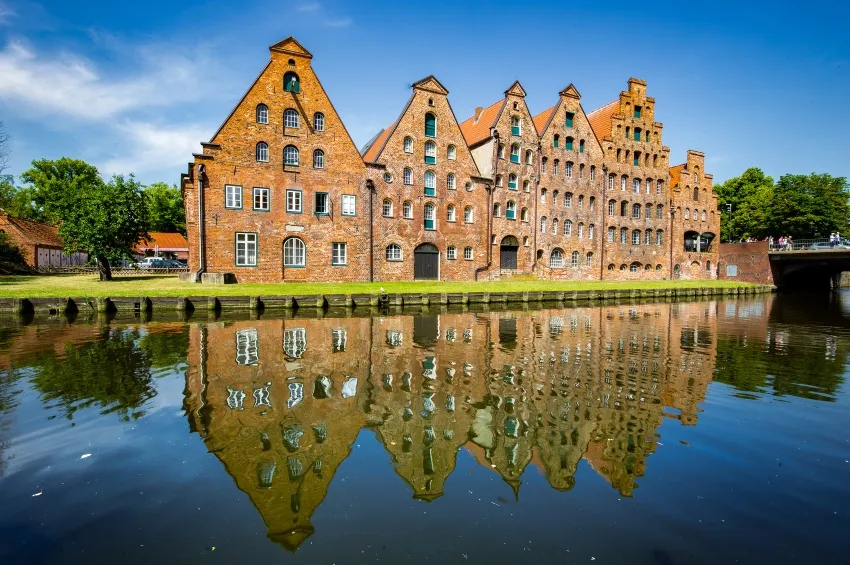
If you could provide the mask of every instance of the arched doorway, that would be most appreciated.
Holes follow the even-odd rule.
[[[519,241],[513,236],[505,236],[501,242],[500,249],[500,269],[510,269],[514,270],[518,268],[518,253]]]
[[[414,280],[439,280],[439,251],[435,245],[428,243],[423,243],[414,250]]]

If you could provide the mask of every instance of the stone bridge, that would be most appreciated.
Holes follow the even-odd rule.
[[[763,283],[772,283],[780,289],[828,290],[839,286],[841,272],[850,271],[850,242],[846,241],[833,246],[827,238],[794,241],[791,245],[782,246],[776,245],[770,246],[765,242],[721,245],[719,271],[721,279],[736,280]]]

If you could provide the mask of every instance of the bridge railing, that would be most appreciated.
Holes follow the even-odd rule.
[[[817,238],[813,239],[792,239],[791,243],[782,245],[776,239],[769,247],[769,251],[773,252],[794,251],[820,251],[841,250],[845,251],[850,249],[850,240],[842,238],[840,242],[832,244],[829,238]]]

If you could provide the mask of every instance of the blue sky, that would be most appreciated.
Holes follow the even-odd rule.
[[[93,162],[104,174],[134,172],[142,182],[177,182],[200,142],[208,140],[268,60],[268,46],[292,34],[314,55],[313,66],[359,147],[398,116],[414,81],[433,73],[450,91],[450,100],[460,121],[498,99],[515,78],[522,81],[533,114],[552,106],[564,85],[575,83],[587,113],[616,98],[630,76],[646,79],[673,163],[682,162],[689,147],[706,152],[707,168],[719,183],[755,164],[771,174],[822,172],[850,177],[850,148],[846,100],[850,92],[850,3],[788,2],[639,3],[549,2],[354,2],[315,0],[235,2],[225,0],[136,2],[0,0],[0,119],[13,138],[10,174],[21,174],[33,159],[68,156]]]

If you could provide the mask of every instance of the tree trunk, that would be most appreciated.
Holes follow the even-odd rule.
[[[97,262],[100,280],[101,281],[112,281],[112,276],[111,269],[108,258],[105,256],[97,256]]]

